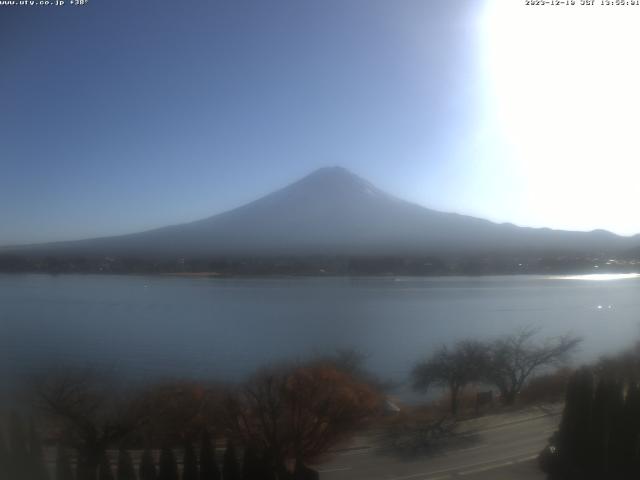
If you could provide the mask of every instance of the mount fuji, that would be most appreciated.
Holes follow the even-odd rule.
[[[197,221],[132,234],[84,240],[1,248],[0,253],[13,253],[50,255],[119,256],[169,258],[235,255],[410,255],[558,253],[606,254],[625,251],[640,245],[640,237],[622,237],[603,230],[581,232],[522,227],[511,224],[499,224],[474,217],[437,211],[392,196],[342,167],[327,167],[318,170],[292,184],[241,207]]]

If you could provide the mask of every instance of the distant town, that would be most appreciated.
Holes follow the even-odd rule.
[[[241,257],[157,259],[125,257],[31,257],[11,254],[0,256],[0,273],[25,273],[32,272],[56,274],[71,273],[132,274],[166,274],[220,277],[235,276],[432,276],[479,275],[626,273],[637,272],[640,268],[640,258],[609,258],[605,256],[573,255],[535,255],[525,256],[487,255],[438,257],[422,256],[256,256]]]

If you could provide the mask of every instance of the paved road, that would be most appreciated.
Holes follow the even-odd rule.
[[[406,460],[395,456],[382,454],[376,449],[369,447],[339,453],[330,462],[320,466],[321,480],[443,480],[457,478],[473,480],[543,480],[544,476],[537,468],[536,457],[552,433],[557,427],[559,415],[538,415],[512,423],[505,423],[492,426],[486,425],[476,432],[478,442],[461,448],[453,449],[443,453]]]

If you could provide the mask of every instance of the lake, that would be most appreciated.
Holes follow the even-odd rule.
[[[465,338],[488,339],[524,326],[539,326],[543,335],[557,335],[570,330],[586,339],[578,354],[579,360],[588,360],[631,344],[640,336],[640,277],[557,277],[527,276],[419,278],[297,278],[223,279],[159,276],[60,275],[0,275],[0,374],[6,381],[53,366],[92,365],[113,369],[127,376],[146,379],[181,376],[235,380],[268,363],[332,352],[339,348],[354,348],[368,355],[367,367],[384,378],[405,381],[414,363],[442,344]]]

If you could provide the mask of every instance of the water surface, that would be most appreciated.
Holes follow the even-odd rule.
[[[184,376],[236,380],[266,363],[334,351],[338,348],[355,348],[368,355],[368,367],[379,375],[403,381],[414,363],[442,344],[465,338],[490,338],[523,326],[539,326],[545,335],[556,335],[569,330],[586,338],[579,354],[583,361],[631,344],[640,334],[640,279],[632,276],[602,280],[596,278],[524,276],[461,278],[309,278],[219,279],[152,276],[63,275],[0,275],[0,375],[7,379],[57,365],[86,364],[109,367],[125,375],[141,378]]]

